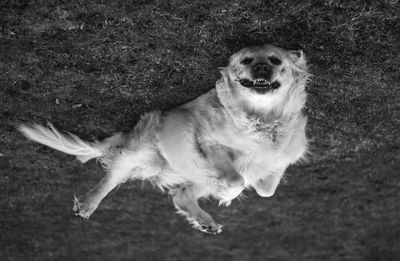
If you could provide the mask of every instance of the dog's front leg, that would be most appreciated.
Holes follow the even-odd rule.
[[[178,211],[178,213],[184,215],[191,224],[193,224],[194,228],[198,229],[203,232],[213,234],[218,234],[222,232],[222,226],[215,222],[211,216],[199,207],[197,200],[194,195],[193,186],[180,187],[182,188],[175,189],[170,192],[172,196],[174,204]]]
[[[253,186],[259,196],[264,197],[269,197],[273,196],[278,186],[283,175],[285,169],[284,168],[274,173],[269,175],[265,178],[258,180]]]
[[[220,178],[224,179],[229,187],[244,187],[244,180],[243,178],[234,167],[232,161],[231,157],[229,156],[229,152],[228,148],[218,144],[211,145],[203,144],[202,149],[207,159],[217,170]]]

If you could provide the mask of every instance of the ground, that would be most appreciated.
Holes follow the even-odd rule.
[[[400,260],[400,175],[400,92],[400,5],[397,0],[363,1],[316,0],[282,1],[164,1],[160,0],[138,1],[52,1],[4,0],[0,5],[0,260],[292,260]],[[233,203],[229,208],[219,207],[212,201],[202,203],[217,221],[225,225],[223,235],[211,236],[192,230],[183,217],[176,215],[170,197],[146,184],[130,183],[122,185],[108,196],[89,220],[82,220],[72,214],[73,194],[83,194],[101,178],[103,171],[96,161],[81,165],[72,157],[28,141],[16,131],[17,124],[32,122],[42,123],[51,122],[60,129],[70,131],[87,140],[100,139],[116,131],[126,131],[133,127],[142,113],[155,109],[169,108],[190,100],[212,88],[219,77],[217,67],[226,65],[229,55],[248,44],[271,43],[287,49],[302,49],[308,58],[312,80],[308,87],[307,113],[309,118],[307,130],[312,154],[308,162],[291,166],[287,171],[286,179],[272,198],[260,198],[252,191],[246,192],[247,198]]]

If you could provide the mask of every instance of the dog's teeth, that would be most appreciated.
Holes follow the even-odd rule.
[[[255,79],[253,82],[254,85],[269,85],[268,81],[264,79],[260,78],[259,79]]]

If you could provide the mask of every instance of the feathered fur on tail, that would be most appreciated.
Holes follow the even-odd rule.
[[[37,124],[30,126],[22,125],[17,128],[21,131],[27,138],[60,151],[71,155],[75,155],[77,159],[83,163],[93,158],[97,158],[102,156],[103,152],[97,147],[92,143],[85,142],[75,135],[70,133],[66,134],[61,134],[52,124],[48,123],[48,128]]]

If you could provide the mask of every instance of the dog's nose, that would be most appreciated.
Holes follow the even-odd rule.
[[[264,74],[269,75],[271,73],[272,69],[270,65],[266,63],[260,63],[256,64],[253,68],[253,72],[257,74]]]

